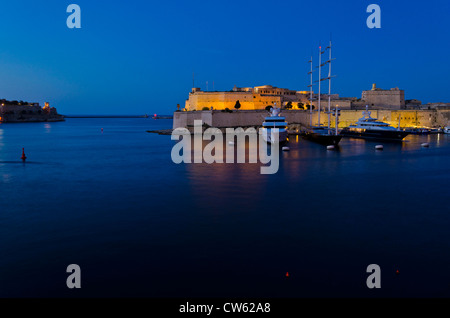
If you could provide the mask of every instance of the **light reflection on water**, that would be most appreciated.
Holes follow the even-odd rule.
[[[0,151],[1,153],[3,146],[4,148],[4,142],[3,138],[4,139],[3,135],[4,133],[2,128],[0,126]]]
[[[394,266],[414,277],[414,286],[397,284],[387,274],[382,296],[450,295],[440,282],[450,280],[448,192],[450,144],[449,136],[409,136],[404,144],[384,144],[384,151],[375,151],[377,143],[344,138],[336,151],[327,151],[326,147],[291,137],[290,151],[280,153],[280,169],[276,175],[260,175],[261,164],[174,164],[169,156],[174,143],[169,137],[145,133],[147,129],[169,128],[172,122],[137,119],[71,119],[64,123],[2,125],[0,131],[0,253],[0,296],[69,296],[63,275],[68,264],[80,263],[89,284],[80,292],[82,296],[272,296],[288,297],[317,296],[369,296],[359,273],[364,273],[367,265],[376,262],[388,273]],[[23,146],[30,161],[25,165],[19,160]],[[295,273],[288,286],[284,274],[288,271]],[[441,273],[440,278],[429,274],[430,267]],[[420,147],[423,142],[430,142],[430,148]]]

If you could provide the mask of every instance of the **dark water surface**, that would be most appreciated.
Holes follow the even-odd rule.
[[[323,146],[301,140],[291,140],[291,152],[281,154],[280,171],[275,175],[260,175],[260,164],[174,165],[169,154],[174,143],[169,137],[146,133],[147,129],[171,128],[171,120],[133,119],[69,119],[64,123],[0,124],[0,297],[133,296],[231,296],[264,297],[427,296],[434,297],[450,296],[450,211],[449,207],[450,157],[450,136],[409,136],[404,144],[385,144],[384,152],[375,152],[376,143],[344,139],[339,151],[327,152]],[[374,291],[366,288],[366,269],[369,264],[379,264],[382,270],[382,289]],[[82,271],[82,289],[70,291],[66,286],[68,264],[79,264]],[[23,146],[28,157],[26,165],[19,160]],[[430,142],[430,148],[421,148],[422,142]]]

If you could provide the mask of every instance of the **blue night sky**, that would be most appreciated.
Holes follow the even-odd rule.
[[[0,98],[41,102],[48,101],[63,114],[167,114],[175,110],[178,103],[183,105],[192,86],[192,71],[196,73],[196,85],[205,90],[207,80],[211,91],[214,80],[216,90],[229,90],[234,86],[255,86],[267,84],[290,89],[307,90],[308,80],[308,60],[312,50],[317,54],[319,41],[326,45],[332,32],[336,60],[333,73],[338,76],[333,83],[333,92],[345,96],[361,96],[362,89],[369,89],[375,81],[380,88],[398,87],[405,90],[407,99],[415,98],[427,102],[450,101],[450,91],[447,87],[450,70],[448,59],[450,48],[450,0],[410,1],[377,0],[315,1],[212,1],[138,1],[74,0],[70,2],[58,0],[42,1],[18,0],[1,2],[0,37]],[[382,29],[368,29],[366,8],[371,3],[380,4],[382,12]],[[80,4],[82,29],[68,29],[66,7],[72,3]]]

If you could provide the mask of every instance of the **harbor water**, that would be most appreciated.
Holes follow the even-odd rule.
[[[375,151],[377,143],[343,138],[338,150],[327,151],[326,147],[293,137],[289,142],[290,151],[280,153],[280,169],[276,175],[260,175],[260,164],[173,164],[170,152],[175,142],[168,136],[147,133],[146,130],[171,129],[172,121],[140,118],[74,119],[55,123],[1,124],[0,132],[0,297],[11,297],[289,297],[450,297],[450,212],[448,199],[450,174],[450,135],[408,136],[405,143],[383,143],[384,151]],[[366,266],[377,263],[381,268],[382,289],[368,290]],[[78,264],[81,268],[82,289],[67,289],[68,264]],[[23,147],[28,158],[25,164],[20,161]],[[430,148],[421,147],[422,143],[430,143]]]

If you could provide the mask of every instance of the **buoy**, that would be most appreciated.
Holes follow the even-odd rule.
[[[328,147],[327,145],[327,150],[334,150],[335,148],[335,146],[333,145],[329,145]]]
[[[289,278],[290,276],[288,271],[286,274],[286,278]]]
[[[374,148],[377,150],[383,150],[384,148],[384,146],[382,145],[378,145]]]
[[[25,154],[24,149],[25,148],[22,148],[22,154],[21,158],[24,162],[27,158]]]
[[[420,145],[423,147],[427,148],[431,145],[429,143],[424,143]]]
[[[101,132],[103,133],[103,130],[105,129],[101,128]]]
[[[282,150],[286,152],[291,150],[290,149],[289,147],[288,147],[283,147]]]

